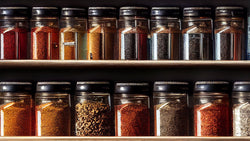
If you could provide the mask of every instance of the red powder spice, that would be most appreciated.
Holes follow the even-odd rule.
[[[229,104],[225,103],[216,104],[212,103],[206,103],[208,104],[199,105],[195,105],[194,110],[194,122],[195,136],[230,136],[230,121],[229,108]]]
[[[46,60],[55,59],[59,59],[59,30],[58,28],[46,27],[37,27],[31,29],[31,59],[42,59]]]
[[[0,28],[1,38],[1,42],[0,46],[1,46],[0,52],[1,59],[27,59],[27,50],[28,42],[27,44],[28,36],[28,30],[24,28]]]
[[[115,127],[116,132],[116,136],[149,136],[150,134],[150,115],[149,111],[148,106],[147,106],[140,104],[129,103],[127,104],[119,105],[115,106],[115,121],[116,125]]]

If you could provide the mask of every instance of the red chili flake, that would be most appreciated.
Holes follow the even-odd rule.
[[[58,28],[46,27],[35,27],[37,28],[32,28],[31,33],[31,46],[32,44],[31,51],[31,59],[43,59],[47,60],[54,59],[59,59],[59,30]]]
[[[215,103],[217,104],[210,103],[206,103],[208,104],[199,105],[195,105],[194,110],[194,122],[195,136],[230,136],[230,123],[229,108],[229,104],[225,103]]]
[[[127,104],[119,105],[115,106],[115,110],[116,128],[116,136],[149,136],[150,134],[150,115],[148,106],[147,106],[140,104],[129,103]]]
[[[1,36],[0,34],[1,40],[1,51],[0,49],[1,55],[1,59],[27,59],[27,47],[28,33],[27,29],[23,28],[0,28],[0,30]]]

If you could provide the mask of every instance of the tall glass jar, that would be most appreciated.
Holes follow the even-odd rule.
[[[85,9],[81,8],[62,8],[61,12],[60,27],[60,39],[59,37],[60,45],[60,55],[59,55],[61,60],[78,60],[76,59],[82,60],[86,60],[87,58],[87,22],[86,15],[87,17],[87,12]]]
[[[116,45],[117,27],[117,20],[116,15],[117,17],[117,12],[116,8],[112,7],[89,7],[88,14],[88,38],[87,45],[88,51],[87,58],[90,60],[113,60],[114,58],[114,50]]]
[[[44,60],[59,59],[59,32],[58,17],[59,15],[58,8],[54,7],[33,7],[32,9],[31,30],[31,59],[36,60]]]
[[[75,131],[74,131],[76,136],[113,136],[114,134],[114,123],[113,112],[111,109],[110,89],[110,85],[109,82],[97,82],[92,81],[88,82],[77,82],[76,88],[75,103],[74,107],[75,117],[74,121],[75,127]]]
[[[146,60],[147,58],[147,42],[149,30],[148,32],[148,8],[144,7],[122,7],[120,8],[119,29],[119,44],[118,53],[116,53],[118,60]]]
[[[194,104],[194,128],[195,136],[230,136],[231,134],[231,125],[230,114],[229,97],[229,93],[231,89],[228,82],[220,81],[199,81],[195,83]]]
[[[118,136],[149,136],[150,134],[150,117],[149,102],[150,104],[149,97],[149,84],[147,83],[116,83],[115,86],[114,102],[115,108],[115,135]]]
[[[28,57],[28,51],[27,53],[28,47],[28,42],[29,22],[29,17],[28,19],[29,13],[29,9],[26,7],[0,7],[0,34],[1,40],[0,49],[1,47],[0,54],[0,59],[27,59]]]
[[[244,32],[245,32],[244,24],[245,12],[243,7],[217,7],[216,9],[215,30],[214,32],[215,36],[215,60],[243,60],[245,57],[245,48],[244,44],[245,40],[244,41],[245,36]]]
[[[178,7],[152,7],[151,14],[151,40],[150,59],[153,60],[179,60],[180,52],[180,40],[181,36],[180,19],[180,8]]]
[[[186,82],[155,82],[154,85],[153,101],[154,103],[154,114],[155,136],[188,136],[189,134],[189,120],[188,115],[189,111],[188,106],[188,96],[189,84]]]
[[[37,85],[37,92],[35,96],[36,108],[35,106],[36,122],[36,136],[70,136],[71,134],[71,113],[70,109],[71,105],[70,100],[70,94],[71,86],[70,82],[38,82]]]
[[[32,136],[34,126],[33,128],[32,117],[34,116],[33,113],[32,92],[32,83],[26,82],[0,82],[0,109],[1,111],[0,116],[1,120],[0,125],[0,131],[1,136]]]
[[[184,16],[182,25],[183,45],[181,56],[183,60],[212,60],[213,58],[213,47],[212,28],[213,22],[211,16],[212,16],[211,12],[211,8],[207,7],[186,7],[183,12],[183,16]]]
[[[250,83],[249,81],[247,82],[236,82],[234,83],[232,100],[233,106],[233,110],[232,108],[233,114],[233,136],[250,136],[250,96]]]

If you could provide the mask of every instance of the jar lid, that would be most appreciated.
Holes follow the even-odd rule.
[[[161,81],[157,81],[159,82],[155,82],[154,85],[154,92],[171,92],[176,93],[174,92],[179,93],[187,93],[189,89],[189,83],[187,82],[175,82]]]
[[[37,89],[36,87],[37,92],[67,92],[71,91],[71,83],[69,82],[38,82],[37,85]]]
[[[149,11],[147,7],[121,7],[120,10],[120,16],[137,16],[146,17],[146,19],[149,15]]]
[[[59,16],[59,12],[57,7],[32,7],[32,16],[37,17],[57,17]]]
[[[148,94],[150,90],[149,85],[148,83],[116,83],[115,86],[115,94]]]
[[[238,82],[234,82],[233,88],[233,92],[250,92],[250,81],[236,81]]]
[[[212,16],[212,12],[210,7],[185,7],[183,10],[183,16],[186,17],[210,17]]]
[[[245,9],[242,7],[236,7],[225,6],[221,7],[216,7],[216,16],[220,16],[235,17],[244,17],[245,15]]]
[[[0,16],[3,17],[3,16],[10,17],[27,17],[28,19],[29,15],[29,8],[27,7],[0,7]]]
[[[178,7],[152,7],[151,12],[151,16],[158,16],[173,17],[180,17],[180,8]]]
[[[82,8],[62,8],[61,12],[61,16],[64,17],[78,17],[82,18],[87,16],[87,12],[86,9]]]
[[[80,81],[82,82],[77,82],[76,87],[76,91],[81,92],[102,92],[109,93],[110,91],[110,84],[109,82],[93,81]]]
[[[229,82],[223,81],[197,81],[195,84],[195,90],[193,91],[198,92],[229,92],[231,90],[230,87]]]
[[[0,82],[0,92],[31,92],[33,89],[32,90],[33,86],[31,82]]]
[[[88,10],[88,16],[92,16],[103,17],[117,17],[117,9],[114,7],[89,7]]]

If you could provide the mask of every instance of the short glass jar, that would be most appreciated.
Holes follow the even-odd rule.
[[[181,56],[183,60],[212,60],[213,58],[213,44],[212,27],[213,23],[212,16],[211,8],[207,7],[185,7],[183,11],[183,16],[184,16],[182,24],[183,45]]]
[[[114,102],[115,108],[115,132],[116,136],[150,136],[150,111],[149,109],[150,107],[149,102],[150,104],[149,95],[149,84],[147,83],[116,83],[115,86]]]
[[[1,120],[0,125],[0,131],[1,136],[33,136],[33,128],[34,130],[33,123],[33,114],[34,107],[33,109],[32,90],[32,83],[28,82],[0,82],[0,109],[1,111],[0,116]]]
[[[110,83],[108,82],[82,81],[84,82],[77,82],[76,89],[74,109],[75,115],[74,123],[75,129],[74,134],[77,136],[114,136],[114,123],[113,112],[111,108],[110,89]]]
[[[144,7],[121,7],[120,9],[119,24],[119,44],[118,53],[116,53],[118,60],[146,60],[147,58],[147,43],[149,30],[148,29],[148,17],[149,15],[148,8]]]
[[[78,60],[76,59],[82,60],[86,60],[87,58],[87,20],[86,15],[87,17],[87,13],[86,9],[80,8],[62,8],[61,12],[60,27],[60,40],[59,38],[60,44],[60,55],[59,55],[61,60]]]
[[[229,83],[224,81],[199,81],[195,83],[194,98],[194,130],[195,136],[230,136],[231,134],[231,125],[230,114],[229,97],[229,93],[231,90]]]
[[[155,82],[154,85],[153,99],[154,105],[154,121],[155,129],[154,127],[155,136],[188,136],[189,134],[189,116],[188,102],[188,98],[189,84],[186,82]]]
[[[114,58],[114,50],[116,49],[117,31],[117,9],[114,7],[89,7],[88,12],[88,40],[87,44],[88,50],[87,59],[90,60],[113,60]]]
[[[179,60],[180,52],[180,45],[181,33],[180,8],[178,7],[152,7],[151,14],[151,40],[150,59],[153,60]]]
[[[245,27],[244,25],[245,11],[243,7],[218,7],[216,8],[215,27],[215,32],[214,30],[215,38],[215,60],[243,60],[245,57],[245,36]]]
[[[233,116],[233,136],[250,136],[250,96],[250,82],[244,81],[242,82],[235,82],[234,84],[233,91],[232,100],[233,108],[232,106]]]
[[[29,11],[28,7],[0,7],[0,26],[1,40],[0,49],[1,47],[0,54],[0,59],[28,59],[28,42],[29,22]]]
[[[70,111],[71,106],[70,99],[71,83],[69,82],[38,82],[37,85],[37,91],[35,97],[36,106],[35,110],[36,118],[36,136],[70,136],[71,134],[71,109]]]
[[[58,22],[59,13],[58,8],[54,7],[33,7],[32,9],[31,30],[31,59],[36,60],[49,60],[53,59],[54,60],[58,60],[59,58],[59,20]]]

